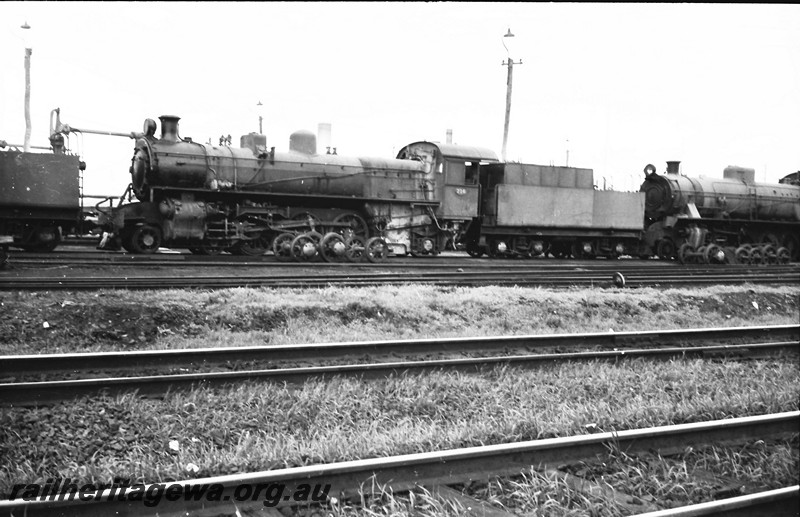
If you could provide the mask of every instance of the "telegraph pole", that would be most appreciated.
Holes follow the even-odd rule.
[[[508,134],[510,118],[511,101],[512,89],[513,69],[514,64],[522,64],[522,60],[516,63],[514,62],[506,45],[505,39],[514,37],[509,28],[506,34],[504,35],[503,44],[508,54],[508,59],[502,63],[503,66],[507,66],[508,71],[507,80],[507,90],[504,129],[502,151],[502,160],[506,162],[506,154]]]
[[[26,124],[26,128],[23,148],[24,152],[29,152],[30,146],[31,129],[30,106],[30,64],[32,49],[26,46],[24,62],[25,74],[25,87],[24,108],[24,112]],[[31,27],[26,22],[20,27],[23,29],[30,29]]]

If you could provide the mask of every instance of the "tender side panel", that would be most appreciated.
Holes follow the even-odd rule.
[[[633,193],[609,191],[594,191],[594,208],[593,227],[602,228],[632,230],[644,230],[644,193],[638,192]]]
[[[79,209],[79,179],[78,158],[74,156],[12,152],[2,152],[0,156],[0,206],[11,207],[26,207],[33,206],[44,209]]]
[[[496,185],[497,226],[504,226],[577,227],[591,228],[593,223],[595,191],[590,189],[565,188],[517,185]]]

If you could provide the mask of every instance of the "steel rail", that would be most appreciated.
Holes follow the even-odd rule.
[[[727,516],[737,516],[768,515],[772,517],[781,516],[796,516],[800,510],[800,484],[794,486],[720,500],[664,510],[638,514],[634,517],[697,517],[722,515]]]
[[[456,353],[495,353],[513,350],[563,349],[569,347],[662,347],[685,343],[724,341],[729,343],[747,340],[800,340],[800,325],[774,325],[768,326],[730,327],[668,330],[480,337],[414,339],[387,341],[369,341],[262,346],[77,353],[13,355],[0,356],[0,375],[35,373],[42,374],[67,371],[80,372],[91,370],[135,370],[144,368],[191,367],[203,365],[250,361],[274,362],[361,357]]]
[[[585,274],[555,275],[544,275],[540,272],[531,275],[507,274],[495,277],[480,272],[475,274],[457,273],[445,273],[428,277],[415,273],[403,274],[345,275],[306,276],[202,276],[180,277],[171,276],[111,277],[0,277],[0,290],[63,289],[95,289],[228,288],[243,287],[300,288],[337,286],[350,287],[409,284],[421,284],[451,286],[490,286],[494,285],[537,286],[614,285],[614,275],[591,272]],[[626,286],[667,285],[694,285],[730,283],[761,283],[800,284],[800,272],[760,272],[744,274],[695,275],[654,273],[650,275],[626,275]]]
[[[692,357],[710,353],[751,353],[755,350],[783,348],[798,349],[800,342],[791,342],[736,345],[721,345],[705,347],[618,350],[598,352],[585,352],[417,361],[412,361],[256,370],[159,375],[54,381],[0,383],[0,405],[11,406],[30,406],[53,403],[76,397],[95,395],[100,392],[110,395],[133,391],[142,396],[158,396],[172,390],[223,386],[248,381],[269,382],[277,384],[302,384],[311,379],[339,377],[365,379],[378,379],[399,375],[443,370],[467,373],[477,373],[501,365],[513,367],[530,367],[546,362],[593,360],[621,360],[639,357],[672,357],[677,356]]]
[[[210,515],[212,511],[233,510],[237,486],[258,486],[280,485],[284,487],[282,494],[293,494],[303,487],[330,485],[330,494],[344,497],[357,496],[360,487],[379,486],[398,492],[409,490],[417,486],[454,484],[518,474],[528,469],[562,465],[603,457],[611,450],[619,450],[629,454],[656,451],[663,455],[684,451],[687,447],[707,444],[738,443],[780,435],[796,434],[800,420],[800,410],[777,414],[600,433],[585,435],[376,458],[188,480],[177,482],[185,487],[220,485],[221,491],[218,501],[194,501],[161,499],[160,504],[152,507],[145,506],[142,501],[120,501],[119,489],[106,489],[93,501],[67,500],[0,501],[0,514],[35,516],[156,515]],[[277,501],[277,506],[290,506],[298,503],[286,496]],[[142,486],[144,492],[153,489],[154,483]]]

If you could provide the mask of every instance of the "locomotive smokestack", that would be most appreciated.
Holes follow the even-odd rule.
[[[161,123],[161,128],[162,132],[161,136],[161,140],[164,140],[174,142],[178,141],[178,122],[181,117],[169,115],[159,116]]]
[[[667,161],[667,174],[672,174],[676,175],[679,174],[679,169],[680,161]]]

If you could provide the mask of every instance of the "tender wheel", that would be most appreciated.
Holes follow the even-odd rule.
[[[384,261],[388,256],[389,249],[385,241],[380,237],[372,237],[366,241],[365,248],[365,256],[369,262],[375,263]]]
[[[341,262],[347,259],[346,253],[347,249],[347,246],[343,237],[339,233],[331,232],[325,235],[322,239],[319,248],[322,258],[327,262]]]
[[[33,243],[21,246],[23,250],[31,252],[50,252],[54,250],[61,241],[58,229],[52,226],[41,226],[34,229],[31,239]]]
[[[129,237],[126,249],[130,249],[133,253],[150,254],[155,253],[160,246],[162,238],[160,229],[149,224],[145,224],[134,228]]]
[[[360,237],[355,236],[345,242],[346,246],[345,255],[346,259],[351,262],[361,262],[365,254],[365,241]]]
[[[779,264],[786,264],[790,263],[791,259],[791,252],[785,247],[779,247],[776,252],[776,262]]]
[[[319,247],[322,236],[316,232],[308,232],[296,237],[291,244],[291,253],[294,260],[307,262],[317,259],[319,255]]]
[[[278,261],[287,262],[293,260],[291,249],[292,243],[296,237],[296,235],[292,233],[281,233],[273,240],[273,252]]]

